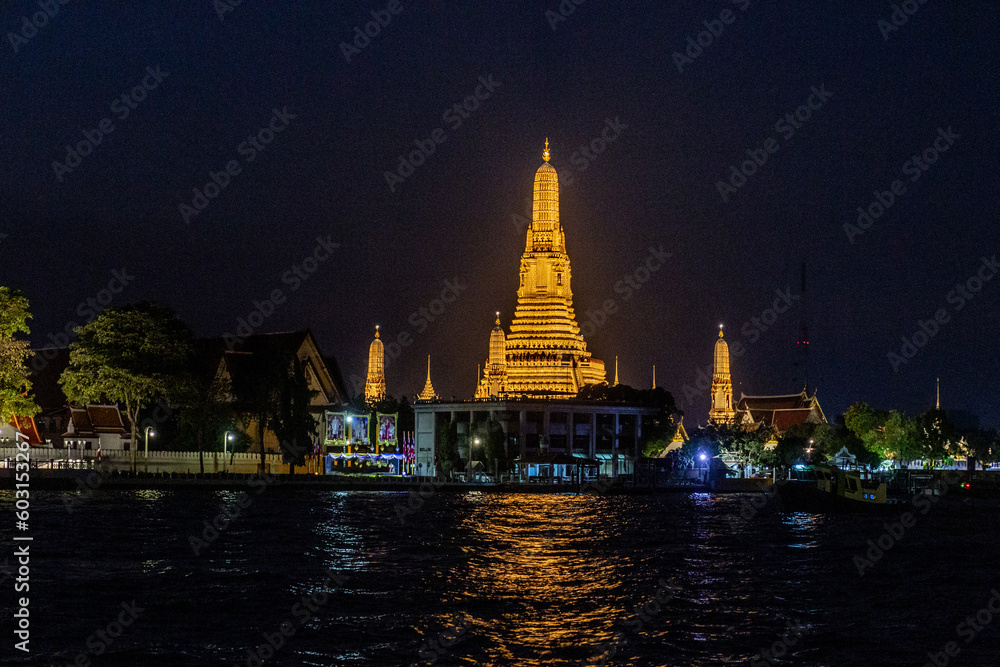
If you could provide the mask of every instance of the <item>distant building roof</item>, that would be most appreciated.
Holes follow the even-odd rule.
[[[795,425],[807,423],[828,423],[814,392],[810,397],[804,389],[799,394],[764,396],[752,396],[742,395],[736,406],[737,413],[746,421],[763,424],[779,431],[784,431]]]
[[[85,437],[95,437],[101,434],[117,434],[124,437],[129,435],[130,427],[126,419],[124,419],[116,405],[93,405],[81,406],[75,405],[70,407],[70,418],[64,436]]]
[[[232,381],[235,390],[253,377],[254,366],[258,361],[272,358],[277,354],[293,355],[303,357],[306,362],[306,372],[315,388],[321,392],[321,401],[328,404],[346,402],[347,394],[340,371],[334,358],[323,356],[312,334],[308,329],[298,331],[257,334],[253,334],[235,341],[225,338],[200,339],[195,341],[199,367],[203,372],[213,375],[221,373]]]

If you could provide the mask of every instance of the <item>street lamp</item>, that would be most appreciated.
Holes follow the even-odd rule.
[[[148,440],[150,436],[155,437],[155,433],[152,426],[146,426],[144,430],[144,451],[145,467],[148,472]]]
[[[224,448],[224,455],[223,459],[224,465],[224,469],[226,469],[225,455],[227,452],[227,442],[234,440],[233,432],[227,430],[224,434],[223,442]]]
[[[472,467],[474,452],[470,450],[470,463],[469,461],[470,469],[470,476],[472,472]],[[481,441],[477,436],[475,439],[474,437],[474,444],[477,448],[479,446]]]

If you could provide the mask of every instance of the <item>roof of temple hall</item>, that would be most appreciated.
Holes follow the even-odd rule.
[[[741,395],[736,407],[737,412],[749,416],[749,421],[756,423],[761,422],[782,432],[792,426],[805,423],[826,423],[827,421],[814,392],[810,397],[804,388],[800,393],[787,395],[757,396]]]

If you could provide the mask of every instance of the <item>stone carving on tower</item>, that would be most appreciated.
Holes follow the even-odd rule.
[[[386,393],[384,370],[384,346],[379,337],[378,325],[376,327],[375,338],[370,345],[367,377],[365,387],[365,398],[369,403],[378,401],[384,398]]]
[[[580,332],[572,305],[571,274],[570,262],[566,249],[565,234],[559,219],[559,188],[557,172],[549,163],[550,155],[547,138],[542,163],[536,172],[533,187],[532,220],[526,234],[526,246],[521,258],[517,306],[506,342],[506,383],[504,394],[508,396],[535,396],[572,398],[586,385],[606,382],[604,361],[593,359]]]
[[[728,343],[724,340],[722,327],[720,324],[719,337],[715,344],[714,355],[714,371],[711,392],[711,407],[709,413],[709,420],[718,423],[732,423],[737,415],[733,407],[733,395],[730,368]]]

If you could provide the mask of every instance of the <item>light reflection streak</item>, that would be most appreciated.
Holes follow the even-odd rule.
[[[605,529],[601,509],[609,499],[591,496],[533,494],[478,496],[460,526],[470,532],[476,547],[469,554],[465,576],[471,594],[502,602],[510,610],[481,631],[495,638],[496,660],[503,663],[520,664],[574,647],[580,650],[579,626],[594,628],[607,625],[607,621],[622,615],[624,609],[612,604],[594,605],[594,599],[607,599],[607,592],[624,588],[624,578],[611,545],[606,549],[594,548],[612,537]],[[509,636],[516,636],[520,651],[516,655],[509,648]],[[601,631],[587,637],[587,644],[602,641]],[[576,612],[571,619],[565,613],[570,607]]]

